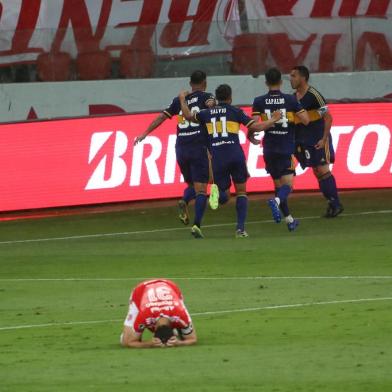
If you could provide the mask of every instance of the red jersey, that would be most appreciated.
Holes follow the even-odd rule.
[[[192,323],[191,318],[184,304],[182,294],[180,290],[172,281],[164,279],[157,279],[142,282],[134,289],[131,295],[128,315],[125,321],[124,325],[131,327],[137,333],[142,333],[145,328],[153,332],[155,329],[155,324],[158,319],[163,316],[171,320],[171,327],[181,330],[182,334],[186,335],[192,333]]]

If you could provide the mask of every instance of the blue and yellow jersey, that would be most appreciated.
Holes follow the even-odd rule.
[[[304,109],[308,112],[310,123],[306,126],[300,123],[296,127],[296,142],[305,145],[314,146],[323,137],[324,131],[324,121],[323,116],[328,110],[326,101],[322,95],[317,90],[312,87],[310,87],[300,101]]]
[[[304,111],[301,105],[293,95],[285,94],[278,90],[270,90],[267,94],[254,98],[252,114],[254,116],[258,115],[264,121],[270,118],[274,111],[281,110],[282,118],[266,131],[263,140],[263,145],[264,149],[267,153],[290,154],[294,153],[295,139],[295,125],[296,119],[295,114]]]
[[[219,103],[219,105],[209,109],[203,110],[195,114],[195,119],[205,126],[208,132],[211,147],[213,152],[226,151],[228,149],[236,149],[240,147],[239,133],[241,123],[246,127],[249,127],[254,121],[241,110],[241,109],[225,103]]]
[[[175,97],[170,106],[162,112],[169,118],[171,118],[175,115],[177,115],[178,124],[177,125],[177,139],[176,144],[177,146],[201,144],[206,145],[208,144],[208,137],[205,128],[198,123],[186,121],[182,114],[180,102],[178,97]],[[195,91],[186,96],[186,101],[192,113],[197,113],[207,108],[206,103],[209,100],[215,98],[212,94],[201,91]]]

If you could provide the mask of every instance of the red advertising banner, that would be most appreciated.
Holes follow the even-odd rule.
[[[0,140],[0,211],[5,211],[76,205],[169,198],[180,197],[184,188],[175,158],[176,124],[174,120],[168,120],[141,144],[134,146],[133,142],[136,136],[141,133],[157,114],[152,113],[119,116],[1,125]],[[391,140],[392,118],[392,104],[378,104],[351,104],[329,105],[334,120],[332,132],[336,153],[336,162],[332,168],[340,189],[392,187],[392,145]],[[240,132],[241,143],[247,156],[249,171],[251,175],[248,185],[249,192],[271,191],[274,185],[265,170],[262,147],[249,144],[244,132]],[[296,190],[318,189],[318,185],[310,170],[297,169]],[[244,109],[249,113],[250,107]]]

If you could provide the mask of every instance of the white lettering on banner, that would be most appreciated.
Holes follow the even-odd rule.
[[[390,147],[390,130],[386,126],[378,124],[363,125],[354,133],[348,150],[347,159],[347,164],[348,168],[352,173],[359,174],[375,173],[380,170],[385,163]],[[374,154],[371,162],[365,165],[361,165],[361,158],[367,136],[372,133],[377,134],[377,144],[375,149],[372,153]]]
[[[268,173],[266,172],[265,168],[258,168],[257,166],[258,160],[259,162],[259,157],[263,156],[263,147],[250,143],[249,146],[249,150],[247,164],[249,173],[251,177],[267,177]]]
[[[88,190],[97,189],[114,188],[122,184],[126,178],[127,168],[125,161],[121,158],[126,152],[128,144],[128,139],[125,133],[121,131],[114,132],[97,132],[92,135],[88,162],[91,163],[113,134],[115,134],[115,139],[113,151],[113,156],[111,170],[109,178],[107,180],[106,170],[107,168],[108,154],[104,154],[93,173],[88,182],[85,189]]]
[[[155,185],[161,183],[157,163],[157,159],[161,156],[162,148],[162,144],[159,138],[154,136],[149,136],[142,142],[135,146],[133,152],[132,167],[130,181],[130,186],[139,186],[141,182],[141,174],[142,168],[144,147],[147,143],[151,145],[152,149],[150,156],[144,159],[145,164],[147,169],[148,176],[151,184]]]
[[[166,184],[170,183],[174,183],[175,179],[176,163],[176,156],[175,147],[176,139],[176,135],[169,135],[167,146],[166,159],[164,178],[164,183]]]

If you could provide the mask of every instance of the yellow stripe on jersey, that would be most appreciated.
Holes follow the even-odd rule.
[[[172,115],[168,112],[165,110],[163,112],[170,120],[172,117]]]
[[[237,134],[239,133],[240,125],[238,122],[231,121],[227,121],[226,124],[226,128],[227,132]],[[220,121],[216,121],[216,130],[218,133],[222,133],[222,122]],[[206,125],[209,134],[213,134],[214,132],[213,124],[211,123],[207,123]]]
[[[324,147],[325,151],[326,159],[326,163],[330,164],[330,152],[329,141],[329,137],[326,142]]]
[[[310,87],[308,91],[315,96],[321,108],[322,107],[326,105],[326,103],[325,101],[319,92],[317,90],[312,87]]]
[[[296,122],[295,112],[286,112],[286,117],[289,122],[294,123]],[[268,119],[268,118],[267,114],[263,113],[259,116],[261,116],[262,121],[267,121]]]
[[[252,116],[259,116],[262,114],[260,112],[254,111],[252,112]]]
[[[177,118],[178,124],[183,124],[187,121],[184,116],[180,115],[177,115]]]

